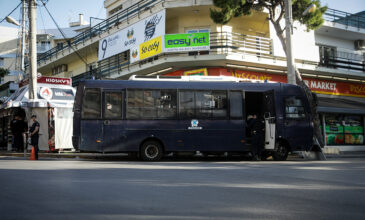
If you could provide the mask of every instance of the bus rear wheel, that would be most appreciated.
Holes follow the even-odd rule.
[[[163,152],[161,144],[156,141],[147,141],[142,144],[140,152],[140,157],[141,155],[142,160],[147,161],[157,161],[161,159],[163,155]]]
[[[281,142],[277,142],[275,147],[275,151],[273,153],[273,159],[276,161],[285,161],[287,158],[289,151],[288,147],[283,143]]]

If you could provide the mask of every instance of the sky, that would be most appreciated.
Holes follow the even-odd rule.
[[[60,27],[68,27],[69,22],[73,22],[78,21],[78,17],[80,13],[84,13],[84,19],[89,22],[89,17],[106,18],[106,12],[103,4],[104,0],[48,0],[47,7],[50,12],[57,22]],[[356,13],[365,10],[365,0],[321,0],[322,4],[326,5],[330,8],[351,13]],[[37,7],[37,29],[45,29],[56,28],[56,27],[44,7]],[[20,0],[0,0],[0,21],[10,13],[20,2]],[[15,19],[20,20],[20,8],[10,15]],[[13,25],[9,24],[5,21],[0,24],[2,26],[16,27]],[[97,19],[92,19],[93,24],[97,23]]]
[[[79,20],[79,15],[80,13],[84,14],[84,20],[89,21],[89,16],[94,17],[101,18],[105,19],[106,15],[106,11],[104,7],[104,0],[48,0],[46,6],[60,27],[64,28],[69,26],[69,22],[75,22]],[[56,28],[55,24],[54,24],[45,8],[42,5],[37,8],[37,29],[47,29]],[[19,0],[0,0],[0,21],[10,13],[21,1]],[[19,8],[10,15],[16,20],[20,20],[21,9]],[[2,26],[17,27],[4,21],[0,25]],[[98,20],[92,18],[92,24],[95,24]],[[38,4],[41,1],[37,0]]]

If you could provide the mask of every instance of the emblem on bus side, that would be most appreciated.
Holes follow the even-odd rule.
[[[191,122],[191,127],[188,127],[188,129],[192,130],[196,129],[194,130],[198,130],[202,129],[202,127],[198,127],[199,121],[196,119],[192,119]]]

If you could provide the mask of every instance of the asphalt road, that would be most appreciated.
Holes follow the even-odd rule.
[[[285,219],[365,219],[365,158],[340,158],[323,161],[254,162],[246,161],[169,161],[153,163],[134,161],[100,161],[55,159],[32,161],[15,158],[1,157],[0,162],[0,219],[61,219],[88,219],[129,219],[158,220],[169,219]]]

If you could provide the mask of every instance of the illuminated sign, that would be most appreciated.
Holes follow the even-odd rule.
[[[165,35],[164,38],[165,48],[164,52],[170,52],[189,51],[193,51],[210,50],[210,47],[209,32],[204,32],[206,33],[199,33],[181,34],[177,34]]]

